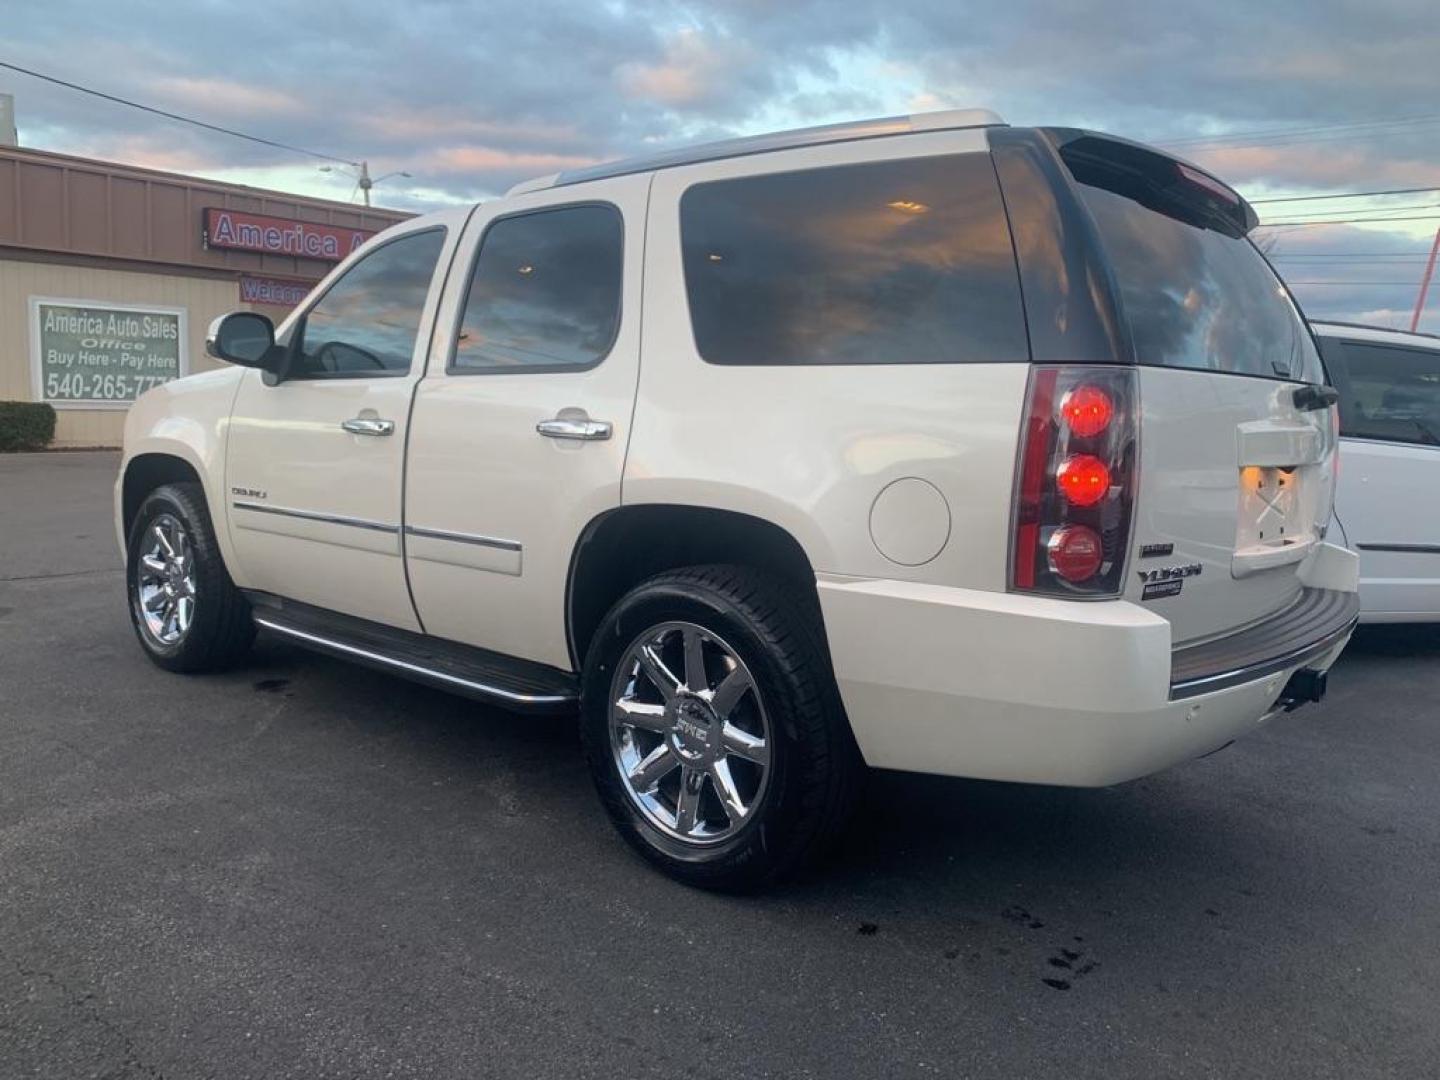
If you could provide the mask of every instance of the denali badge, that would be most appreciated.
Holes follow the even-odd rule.
[[[262,499],[266,499],[266,491],[242,487],[232,486],[232,495],[251,498]]]
[[[1168,556],[1173,554],[1174,548],[1173,543],[1153,543],[1141,545],[1140,556],[1142,559]]]

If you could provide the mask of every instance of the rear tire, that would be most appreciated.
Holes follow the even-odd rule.
[[[844,832],[864,768],[839,700],[814,603],[776,579],[742,566],[702,566],[665,573],[639,585],[613,606],[596,631],[587,655],[582,682],[582,739],[598,793],[616,829],[641,856],[676,879],[699,887],[732,891],[755,889],[814,863]]]
[[[201,484],[187,482],[164,485],[151,492],[140,506],[130,532],[127,549],[127,590],[131,620],[143,649],[154,663],[169,671],[189,673],[218,670],[231,666],[247,655],[256,632],[249,605],[231,579],[221,557]]]

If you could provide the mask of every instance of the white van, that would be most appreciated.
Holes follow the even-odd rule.
[[[1335,478],[1336,414],[1312,338],[1286,290],[1246,237],[1257,218],[1238,194],[1206,172],[1142,145],[1087,131],[1009,127],[989,112],[967,110],[843,125],[722,143],[540,178],[494,201],[393,226],[340,264],[277,330],[251,312],[216,320],[210,349],[238,366],[172,383],[143,397],[130,414],[115,504],[138,640],[161,667],[192,672],[235,661],[259,626],[290,640],[516,709],[577,711],[596,784],[613,822],[644,857],[690,883],[731,888],[762,884],[810,859],[842,830],[862,765],[1043,784],[1111,785],[1214,750],[1277,711],[1316,699],[1356,620],[1356,557],[1325,539]]]
[[[1348,323],[1316,321],[1313,325],[1331,380],[1339,391],[1341,453],[1345,463],[1335,499],[1335,516],[1346,542],[1360,555],[1361,622],[1440,622],[1440,337]]]

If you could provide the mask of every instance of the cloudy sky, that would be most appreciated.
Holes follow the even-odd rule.
[[[416,209],[491,197],[521,178],[688,141],[847,119],[971,105],[992,107],[1012,123],[1089,126],[1157,143],[1204,164],[1258,200],[1278,196],[1428,187],[1438,189],[1380,198],[1257,203],[1264,220],[1282,223],[1261,233],[1310,314],[1407,325],[1426,255],[1440,220],[1440,22],[1433,0],[1218,0],[1178,6],[1145,0],[1040,3],[1023,0],[680,0],[377,2],[273,0],[7,0],[0,59],[165,109],[369,165],[374,176],[403,169],[376,189],[377,202]],[[345,199],[353,194],[353,177],[318,171],[322,161],[194,129],[0,69],[0,92],[14,93],[22,144]],[[1421,326],[1440,333],[1439,288]]]

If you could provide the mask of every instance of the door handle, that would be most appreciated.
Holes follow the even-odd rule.
[[[612,432],[612,424],[607,421],[562,417],[557,417],[539,422],[536,427],[538,433],[548,438],[585,440],[589,441],[610,439]]]
[[[395,427],[394,421],[383,419],[359,417],[345,420],[341,424],[342,429],[352,434],[374,436],[388,436],[394,433]]]
[[[1338,389],[1332,386],[1305,385],[1296,389],[1293,393],[1292,397],[1295,408],[1300,411],[1317,411],[1338,403],[1340,395]]]

